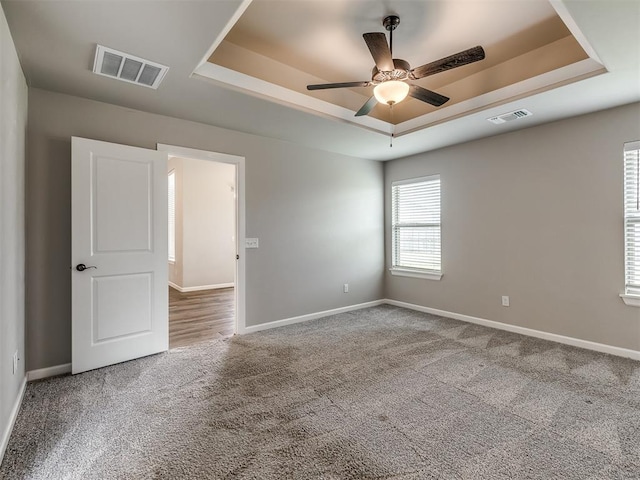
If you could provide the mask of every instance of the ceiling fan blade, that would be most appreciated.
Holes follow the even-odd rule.
[[[394,71],[394,65],[390,49],[387,42],[386,35],[383,33],[378,32],[376,33],[366,33],[362,35],[369,49],[379,71]]]
[[[437,93],[416,85],[410,85],[409,96],[417,99],[432,105],[438,107],[447,102],[449,99],[448,97],[441,95]]]
[[[359,110],[355,115],[356,117],[361,116],[367,115],[374,107],[378,102],[375,96],[372,96]]]
[[[413,78],[418,79],[475,62],[485,58],[485,52],[481,46],[477,46],[472,48],[455,54],[430,63],[414,68],[411,72]]]
[[[307,88],[309,90],[316,90],[338,88],[361,87],[366,87],[371,85],[371,82],[367,81],[365,82],[348,82],[336,83],[322,84],[308,85]]]

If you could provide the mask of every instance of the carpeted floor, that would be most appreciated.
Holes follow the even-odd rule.
[[[381,306],[264,332],[207,343],[74,376],[62,377],[30,383],[0,473],[2,479],[400,479],[640,479],[640,363],[389,306]]]

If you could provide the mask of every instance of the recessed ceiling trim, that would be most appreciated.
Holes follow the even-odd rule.
[[[197,70],[206,63],[213,53],[223,41],[230,31],[253,1],[254,0],[243,0],[238,8],[218,35],[211,46],[199,62],[196,68],[192,73],[191,76],[197,73]]]
[[[575,63],[464,101],[437,110],[396,125],[394,131],[397,137],[407,134],[457,118],[547,90],[581,79],[604,73],[606,69],[598,62],[589,58]],[[195,70],[194,74],[220,83],[224,86],[300,109],[318,113],[349,122],[385,135],[389,135],[391,124],[369,116],[354,117],[354,112],[348,109],[286,88],[209,62],[206,62]]]
[[[591,59],[587,59],[502,88],[458,103],[396,125],[396,137],[406,134],[466,115],[497,106],[519,99],[540,93],[560,86],[607,72],[602,65]]]
[[[353,123],[365,128],[370,129],[385,135],[389,134],[391,127],[387,122],[368,116],[354,117],[354,111],[286,88],[240,72],[207,62],[195,69],[194,74],[220,83],[229,88],[260,97],[267,98],[292,107],[326,115]]]
[[[603,65],[603,63],[585,36],[582,32],[573,18],[562,0],[549,0],[549,2],[576,40],[590,58]]]

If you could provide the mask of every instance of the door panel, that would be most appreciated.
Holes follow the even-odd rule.
[[[88,268],[82,271],[72,268],[72,372],[77,373],[168,350],[167,201],[166,153],[73,137],[72,143],[72,265],[85,264]]]
[[[124,275],[92,278],[93,290],[92,294],[93,302],[93,339],[94,343],[149,333],[152,329],[153,319],[153,273]]]
[[[95,201],[93,205],[93,222],[95,243],[93,252],[151,251],[153,214],[151,193],[153,187],[152,178],[153,170],[150,164],[97,155],[92,160]],[[121,228],[124,219],[126,219],[126,228]]]

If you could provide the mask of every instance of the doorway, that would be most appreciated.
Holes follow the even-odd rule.
[[[244,331],[244,259],[239,247],[244,244],[244,158],[230,155],[159,144],[157,149],[168,153],[169,215],[169,249],[168,261],[169,283],[169,348],[183,347],[209,340],[229,336]]]

